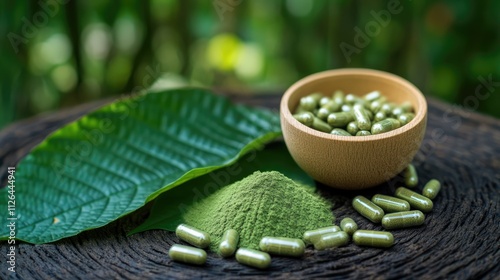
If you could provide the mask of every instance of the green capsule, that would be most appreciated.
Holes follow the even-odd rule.
[[[332,128],[329,124],[316,117],[314,117],[312,127],[313,128],[320,131],[324,132],[329,133],[331,132]]]
[[[365,110],[371,122],[374,118],[374,116],[373,112],[368,109]]]
[[[381,97],[381,93],[378,91],[372,91],[374,92],[367,93],[364,97],[365,100],[371,102],[380,98]]]
[[[201,249],[196,248],[189,246],[175,244],[170,248],[169,253],[169,257],[173,260],[179,262],[187,263],[188,264],[201,265],[205,264],[207,259],[207,255],[205,251]]]
[[[441,188],[441,185],[439,181],[435,179],[431,179],[424,187],[422,193],[424,196],[430,199],[434,199],[436,197],[439,192]]]
[[[358,229],[358,226],[354,220],[350,218],[343,218],[340,224],[341,229],[348,234],[351,235]]]
[[[308,113],[311,111],[306,110],[299,105],[299,107],[298,105],[294,113],[294,114],[299,115],[297,114]]]
[[[318,111],[316,116],[322,120],[325,121],[327,119],[328,115],[332,113],[332,112],[325,108],[320,108]]]
[[[337,232],[341,230],[338,226],[330,226],[328,227],[318,228],[318,229],[306,231],[303,236],[303,241],[307,244],[315,243],[318,238],[323,235],[328,233],[332,233]]]
[[[236,251],[239,240],[239,235],[237,231],[233,229],[228,229],[224,234],[222,238],[222,240],[219,246],[219,252],[221,256],[225,258],[228,257],[232,256],[235,252]]]
[[[340,128],[344,127],[350,122],[354,120],[353,114],[349,112],[340,112],[338,113],[333,113],[328,116],[327,120],[328,124],[332,126],[333,127]]]
[[[340,109],[342,105],[337,103],[333,100],[330,100],[329,102],[321,106],[323,107],[320,108],[324,108],[333,113],[334,112],[338,112]]]
[[[352,106],[347,104],[345,104],[341,106],[341,112],[352,112]]]
[[[334,92],[332,96],[333,101],[340,105],[343,105],[344,103],[344,98],[345,96],[343,92],[339,90],[338,90]]]
[[[416,170],[413,164],[409,164],[407,168],[405,169],[404,176],[406,186],[410,187],[414,187],[417,186],[418,182],[418,175]]]
[[[176,229],[176,236],[180,239],[187,242],[192,245],[201,248],[205,248],[209,246],[210,244],[210,236],[206,233],[193,227],[184,224],[180,224]]]
[[[353,121],[348,124],[346,129],[348,133],[350,133],[352,135],[356,135],[356,133],[360,130],[356,122],[354,121]]]
[[[357,132],[356,135],[357,136],[367,136],[372,135],[370,131],[365,130],[361,130]]]
[[[330,134],[340,136],[353,136],[350,133],[343,129],[339,128],[334,128],[330,133]]]
[[[391,111],[393,117],[397,118],[402,114],[406,113],[404,109],[401,107],[395,107],[392,111],[392,113]]]
[[[400,125],[399,121],[393,118],[386,118],[386,119],[375,123],[371,128],[371,132],[373,136],[374,135],[391,131],[400,127]]]
[[[357,99],[354,105],[353,106],[357,105],[366,110],[368,114],[371,114],[370,107],[370,103],[366,101],[363,99]]]
[[[259,245],[260,250],[272,254],[285,256],[296,257],[300,257],[304,254],[305,246],[304,242],[300,239],[280,237],[263,237],[260,242]]]
[[[376,100],[370,103],[369,109],[373,112],[377,112],[381,110],[382,106],[385,104],[386,100],[385,98],[381,98],[381,99]]]
[[[304,109],[308,111],[311,111],[318,107],[318,106],[320,99],[324,96],[320,93],[313,93],[300,99],[300,106]]]
[[[378,206],[384,210],[384,212],[389,212],[387,213],[395,212],[399,212],[406,211],[410,210],[410,205],[407,201],[397,198],[390,196],[377,194],[373,196],[371,201]]]
[[[301,123],[309,127],[313,126],[314,116],[311,112],[304,112],[306,113],[294,114],[293,117]]]
[[[403,102],[400,106],[405,113],[409,113],[413,112],[413,107],[411,103],[407,101],[405,102]]]
[[[235,259],[240,263],[249,266],[261,269],[265,269],[269,267],[271,263],[271,258],[269,254],[265,252],[262,252],[257,250],[245,248],[239,248],[236,252]]]
[[[338,231],[340,232],[330,233],[325,234],[321,236],[320,236],[314,244],[314,248],[317,250],[323,250],[329,248],[333,248],[346,245],[349,241],[349,236],[346,232],[342,231]]]
[[[376,113],[374,117],[374,121],[377,122],[379,122],[387,118],[386,114],[384,112],[380,111]]]
[[[391,114],[392,114],[392,110],[393,110],[395,105],[393,104],[395,103],[384,103],[380,108],[380,110],[379,111],[384,113],[387,116]]]
[[[404,187],[398,187],[400,188],[396,189],[395,196],[404,200],[408,201],[411,207],[419,210],[425,213],[429,212],[431,211],[433,207],[433,203],[430,199]]]
[[[371,128],[371,122],[367,112],[362,105],[358,104],[355,104],[353,108],[353,114],[359,128],[359,129],[363,130],[367,130]]]
[[[331,98],[325,96],[323,97],[319,100],[319,106],[322,106],[326,104],[332,100]]]
[[[398,120],[400,121],[401,125],[405,125],[410,122],[410,121],[414,119],[415,115],[412,113],[405,113],[400,115],[399,114]]]
[[[375,223],[380,223],[385,213],[384,213],[383,209],[382,209],[363,196],[357,196],[353,199],[352,204],[353,208],[359,213],[366,218]]]
[[[394,239],[393,235],[389,232],[378,231],[368,230],[357,230],[353,235],[353,240],[356,245],[362,246],[381,247],[385,248],[390,247],[394,244]]]
[[[352,94],[347,94],[345,97],[345,103],[352,105],[358,101],[358,97],[356,95]]]
[[[385,215],[382,220],[382,226],[386,229],[398,229],[417,226],[424,224],[425,216],[420,210],[415,210],[413,211],[407,211],[388,214]]]

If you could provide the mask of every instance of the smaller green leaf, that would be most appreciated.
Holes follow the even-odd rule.
[[[162,194],[155,200],[149,216],[145,222],[130,232],[129,235],[148,230],[155,229],[162,229],[170,231],[174,231],[179,224],[183,222],[182,217],[190,205],[199,201],[223,187],[246,177],[256,171],[270,171],[275,170],[294,180],[309,186],[315,185],[314,180],[305,173],[295,162],[292,158],[283,142],[277,142],[266,146],[263,150],[251,152],[231,166],[221,169],[191,180],[168,192]],[[314,190],[313,186],[310,190]]]

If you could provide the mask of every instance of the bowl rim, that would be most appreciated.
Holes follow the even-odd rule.
[[[320,138],[334,140],[349,142],[359,142],[374,141],[391,138],[402,134],[412,129],[426,119],[427,111],[427,102],[422,92],[417,87],[407,80],[401,77],[391,73],[379,70],[364,68],[342,68],[318,72],[304,77],[293,84],[286,90],[280,101],[280,113],[284,119],[286,121],[295,128],[304,132]],[[312,83],[317,80],[335,76],[350,76],[353,75],[360,75],[376,77],[384,79],[390,82],[397,83],[409,89],[415,95],[418,105],[418,111],[415,112],[415,118],[405,125],[391,131],[379,134],[359,137],[335,135],[319,131],[304,125],[294,118],[288,106],[288,102],[291,96],[301,87],[307,84]]]

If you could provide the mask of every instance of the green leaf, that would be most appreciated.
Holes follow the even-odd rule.
[[[53,133],[19,163],[15,176],[15,195],[16,239],[38,244],[50,242],[107,224],[137,209],[164,192],[187,181],[233,163],[240,157],[250,151],[259,148],[281,134],[278,115],[269,111],[232,104],[225,98],[211,94],[208,90],[189,88],[150,93],[118,101],[103,107]],[[7,188],[0,192],[0,209],[7,209]],[[7,239],[10,231],[7,227],[0,227],[0,239]],[[0,219],[4,221],[10,216],[7,211],[1,210]]]
[[[270,171],[275,170],[294,180],[306,185],[311,186],[315,185],[314,180],[305,173],[295,162],[290,155],[284,143],[281,142],[268,145],[263,150],[250,153],[231,166],[218,170],[192,180],[175,189],[161,195],[155,200],[149,216],[145,222],[130,232],[129,235],[148,230],[159,229],[174,231],[179,224],[183,222],[182,217],[187,208],[192,204],[213,193],[220,188],[242,179],[258,170],[263,171]],[[314,191],[314,186],[310,189]]]

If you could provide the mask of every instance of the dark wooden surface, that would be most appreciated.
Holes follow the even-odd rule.
[[[234,259],[222,259],[210,253],[207,264],[201,268],[172,262],[167,255],[170,246],[179,242],[174,234],[160,230],[146,232],[127,237],[126,233],[142,222],[147,215],[147,207],[104,227],[50,244],[40,245],[20,244],[17,262],[17,274],[7,274],[5,262],[1,264],[0,279],[100,279],[227,278],[317,278],[321,277],[358,279],[373,278],[479,279],[500,279],[500,120],[465,111],[434,100],[428,100],[429,108],[428,127],[423,145],[415,160],[421,183],[418,189],[422,189],[422,184],[433,177],[443,181],[442,191],[435,200],[435,209],[427,215],[425,225],[417,228],[392,231],[397,241],[391,249],[360,248],[352,243],[345,247],[319,252],[309,249],[303,258],[295,259],[275,257],[271,267],[265,272],[239,265]],[[13,166],[49,133],[108,101],[102,101],[34,118],[14,124],[0,132],[0,179],[4,185],[7,166]],[[345,216],[353,217],[361,228],[381,229],[380,225],[375,225],[359,216],[349,204],[354,195],[361,194],[368,196],[377,193],[392,193],[401,181],[399,177],[371,190],[360,192],[340,192],[321,185],[319,191],[335,203],[333,210],[338,222]],[[230,96],[237,102],[277,109],[280,96],[261,95],[252,97]],[[6,244],[2,243],[2,255],[6,252]]]

